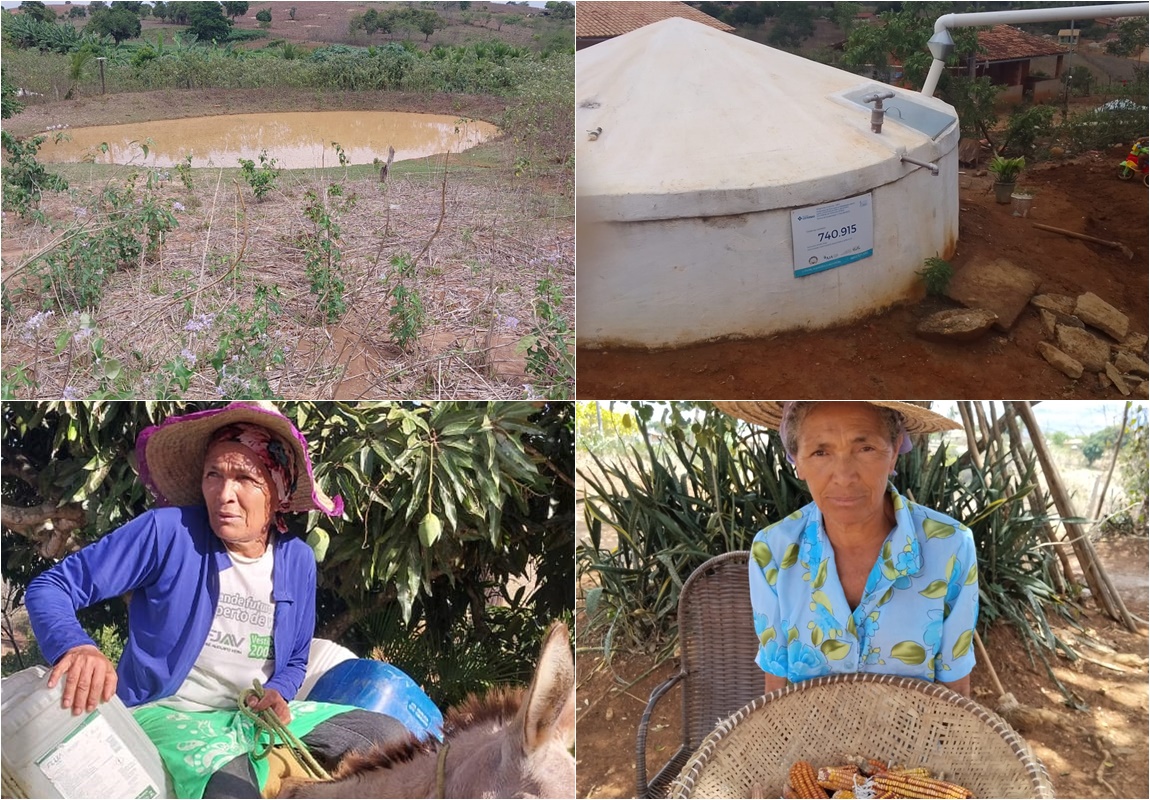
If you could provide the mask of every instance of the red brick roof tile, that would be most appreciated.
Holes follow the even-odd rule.
[[[679,17],[698,22],[723,31],[734,31],[733,27],[714,18],[682,2],[611,1],[603,2],[588,0],[579,0],[576,4],[576,38],[606,38],[620,35],[668,18]]]
[[[987,31],[978,31],[978,42],[987,52],[978,54],[978,61],[1002,61],[1033,58],[1037,57],[1069,53],[1068,47],[1057,42],[1033,35],[1009,25],[998,25]]]

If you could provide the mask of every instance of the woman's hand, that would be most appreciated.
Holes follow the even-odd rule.
[[[80,645],[67,651],[54,666],[49,676],[47,687],[53,689],[63,675],[64,684],[61,708],[71,708],[74,716],[94,711],[98,703],[109,701],[115,693],[118,679],[114,665],[95,645]]]
[[[254,711],[258,712],[271,708],[283,724],[288,724],[292,719],[288,703],[276,689],[265,689],[263,698],[258,698],[253,695],[248,698],[248,705]]]

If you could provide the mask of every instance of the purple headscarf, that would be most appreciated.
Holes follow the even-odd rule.
[[[240,444],[250,450],[268,471],[277,490],[278,505],[274,510],[274,522],[278,532],[287,533],[287,526],[284,513],[291,510],[291,501],[297,485],[297,470],[294,461],[294,451],[265,427],[253,423],[239,422],[223,426],[214,432],[208,442],[208,448],[219,442],[232,442]]]

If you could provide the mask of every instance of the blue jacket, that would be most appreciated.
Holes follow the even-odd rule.
[[[128,639],[118,666],[118,695],[129,708],[172,695],[184,682],[208,637],[219,595],[219,571],[232,565],[223,545],[211,530],[205,506],[163,508],[151,510],[70,556],[31,581],[24,599],[35,635],[44,656],[54,665],[71,647],[94,643],[77,621],[76,610],[130,591]],[[274,542],[273,596],[274,672],[265,687],[277,689],[286,700],[294,698],[304,678],[315,621],[316,564],[311,548],[297,536],[279,535]]]

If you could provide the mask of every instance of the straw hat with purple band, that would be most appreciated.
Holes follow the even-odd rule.
[[[329,516],[339,516],[344,512],[342,497],[329,498],[315,482],[305,437],[269,402],[232,402],[227,406],[170,418],[141,432],[136,443],[136,453],[142,481],[155,496],[160,505],[198,505],[204,502],[201,486],[203,457],[213,433],[223,426],[235,423],[249,423],[259,425],[269,430],[294,450],[296,465],[302,464],[306,467],[296,478],[296,486],[287,509],[294,512],[317,510]]]
[[[906,433],[919,434],[962,428],[961,424],[925,408],[901,401],[861,401],[873,405],[892,409],[900,413]],[[723,412],[754,424],[778,430],[782,422],[788,401],[715,401],[714,406]],[[841,401],[822,401],[826,402],[843,402]]]

